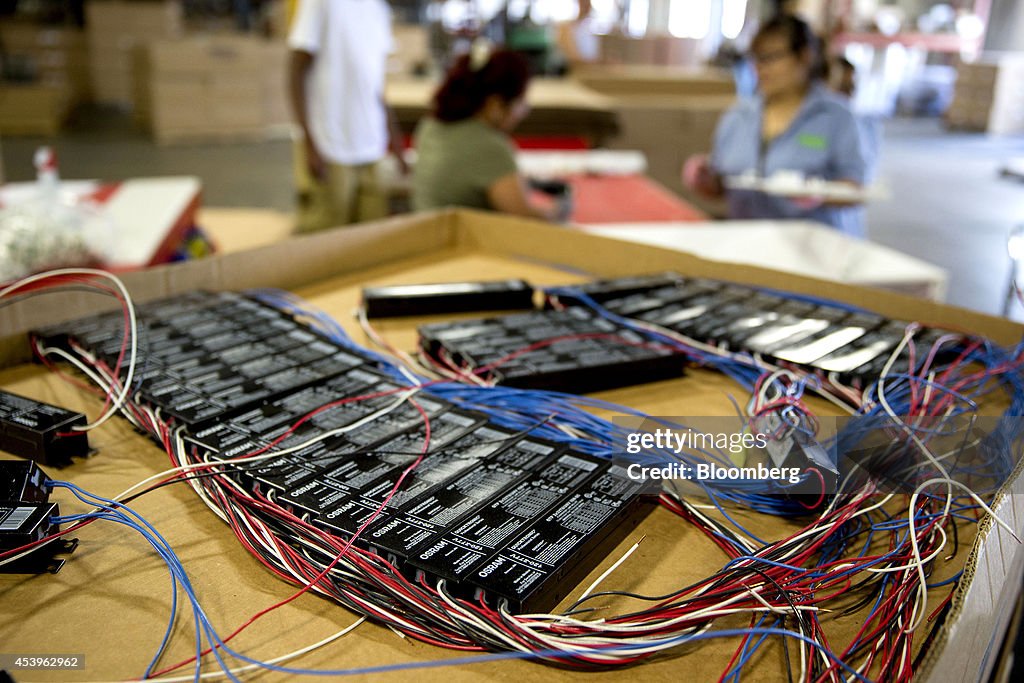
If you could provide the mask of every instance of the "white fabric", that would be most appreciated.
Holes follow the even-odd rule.
[[[332,163],[350,165],[376,162],[386,155],[388,140],[387,116],[383,101],[387,56],[392,51],[391,10],[383,0],[299,0],[288,40],[291,49],[310,53],[315,57],[306,82],[308,123],[313,140],[322,156]]]

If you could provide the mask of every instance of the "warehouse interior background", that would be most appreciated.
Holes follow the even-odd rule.
[[[238,2],[203,0],[117,1],[4,0],[0,5],[0,54],[4,58],[0,94],[0,147],[4,182],[32,181],[36,176],[32,155],[43,144],[56,148],[62,178],[116,180],[186,174],[201,179],[203,206],[274,210],[287,217],[294,208],[291,116],[286,98],[288,1]],[[784,2],[827,36],[831,52],[844,55],[857,66],[856,109],[882,119],[884,134],[876,182],[881,191],[867,207],[868,239],[944,269],[946,302],[986,312],[1024,318],[1020,304],[1005,305],[1013,265],[1006,246],[1013,227],[1024,225],[1024,183],[1013,173],[1024,154],[1024,4],[1010,0],[840,0]],[[680,185],[677,169],[687,154],[707,148],[717,118],[735,98],[727,56],[744,49],[756,24],[779,3],[750,0],[594,0],[593,15],[601,40],[601,62],[577,80],[606,97],[619,119],[617,133],[600,141],[603,146],[644,152],[648,176],[701,207]],[[393,80],[437,79],[445,61],[474,35],[494,35],[529,52],[550,72],[554,25],[576,16],[576,0],[394,1],[396,50],[388,69]],[[632,91],[602,74],[624,67],[658,85],[649,92]],[[644,121],[672,121],[671,128],[644,126]]]
[[[340,229],[319,237],[322,241],[292,240],[288,252],[297,256],[286,261],[265,250],[252,251],[244,269],[199,260],[212,254],[270,245],[292,236],[297,207],[294,169],[297,132],[287,95],[290,15],[297,0],[0,0],[0,283],[7,247],[34,230],[44,235],[51,225],[88,223],[121,250],[107,263],[128,272],[180,259],[196,259],[180,267],[139,273],[140,290],[197,288],[189,273],[240,290],[259,279],[297,280],[335,308],[326,312],[340,320],[363,293],[358,288],[380,284],[377,279],[419,277],[421,273],[451,280],[521,269],[514,277],[555,279],[569,271],[575,279],[614,265],[615,270],[642,267],[622,257],[619,246],[569,233],[571,229],[643,242],[726,261],[711,265],[707,277],[743,284],[704,308],[713,322],[716,305],[774,296],[750,287],[774,288],[787,272],[811,276],[788,304],[821,307],[828,315],[865,318],[862,312],[876,302],[896,340],[910,340],[906,320],[921,320],[930,337],[920,348],[933,348],[922,362],[920,401],[913,390],[907,390],[909,409],[944,408],[945,395],[932,391],[938,349],[962,329],[979,336],[968,349],[987,363],[961,393],[972,408],[1002,407],[987,397],[987,382],[1005,375],[1014,389],[1006,415],[1018,419],[1024,402],[1019,366],[982,345],[982,339],[1020,335],[1020,325],[937,306],[941,320],[918,317],[922,298],[1024,322],[1024,0],[592,0],[592,26],[600,49],[589,65],[567,65],[557,43],[560,27],[578,16],[578,0],[391,0],[395,48],[388,65],[387,98],[410,145],[412,129],[430,110],[430,95],[453,58],[482,36],[526,54],[538,76],[531,86],[532,112],[515,135],[524,172],[542,180],[564,181],[574,191],[574,219],[558,228],[471,214],[456,241],[446,241],[450,224],[414,220],[374,232],[362,243]],[[720,118],[750,85],[743,66],[759,23],[781,9],[804,17],[821,36],[831,56],[844,56],[857,69],[852,107],[863,118],[879,124],[881,148],[865,208],[867,233],[864,241],[803,221],[728,220],[724,203],[707,200],[688,189],[680,176],[685,161],[709,148]],[[100,605],[109,599],[126,613],[156,614],[157,599],[140,600],[116,581],[143,575],[135,555],[80,551],[81,562],[90,571],[68,572],[49,583],[14,580],[4,586],[18,620],[0,620],[0,639],[90,634],[98,667],[119,665],[118,659],[143,652],[123,635],[150,638],[148,631],[116,612],[121,627],[99,635],[80,627],[112,613],[74,608],[97,596]],[[980,556],[1001,571],[975,579],[984,595],[987,624],[1014,611],[1014,623],[987,629],[960,617],[957,643],[984,643],[985,647],[947,648],[948,661],[998,658],[1002,677],[992,681],[1024,680],[1024,602],[997,599],[1020,586],[1020,551],[993,523],[986,551],[970,559],[970,575]],[[144,499],[163,518],[158,521],[182,536],[197,576],[223,575],[215,607],[243,611],[270,592],[263,569],[252,563],[252,586],[247,575],[232,573],[234,560],[222,551],[227,534],[209,533],[217,522],[200,504],[163,485],[158,497]],[[686,384],[611,387],[632,409],[634,397],[651,400],[635,410],[661,410],[682,398],[683,412],[736,407],[732,377],[713,378],[708,368],[687,369]],[[126,423],[98,434],[94,455],[73,474],[93,483],[105,477],[148,476],[153,461],[138,457],[143,431],[133,432]],[[288,361],[268,377],[296,375],[319,362],[303,355],[312,336],[289,337],[301,324],[289,317],[283,328],[255,322],[263,336],[239,337],[256,360],[278,362],[278,355]],[[784,411],[826,374],[793,376],[786,393],[771,399],[767,390],[778,377],[774,368],[756,384],[748,412],[759,416],[759,400]],[[0,367],[13,358],[1,389],[50,391],[41,366],[20,367],[25,358],[0,345]],[[72,307],[63,302],[42,306],[41,299],[2,304],[3,330],[62,314]],[[693,562],[700,549],[672,541],[676,555],[659,558],[645,545],[625,568],[643,575]],[[183,355],[195,354],[201,337],[212,348],[223,340],[189,316],[177,320],[184,336]],[[390,210],[408,212],[410,181],[391,165],[387,177]],[[236,390],[243,373],[224,363],[191,386],[182,379],[180,391],[226,380],[218,391]],[[285,620],[268,625],[268,644],[303,638],[309,633]],[[863,287],[849,301],[821,303],[827,280]],[[217,401],[229,394],[187,394],[193,406],[224,408],[225,426],[234,431],[232,409]],[[849,340],[841,343],[875,355],[865,365],[884,378],[894,366],[872,343],[856,347]],[[179,378],[146,351],[147,376],[172,386]],[[540,416],[529,429],[555,427],[561,407],[530,406]],[[580,248],[564,265],[545,259],[542,248],[567,254],[576,244],[596,245],[592,253]],[[551,339],[613,337],[604,331],[538,336],[541,350]],[[879,630],[903,638],[909,631],[880,611]],[[954,536],[953,556],[929,555],[952,575],[951,559],[969,547]],[[129,375],[120,398],[105,405],[100,424],[118,409],[133,385]],[[297,600],[289,618],[320,629]],[[385,643],[389,657],[422,644],[399,640]],[[876,299],[876,287],[921,297],[921,299]],[[393,336],[423,344],[419,330],[402,329],[400,321]],[[1018,523],[1023,495],[1004,496],[1014,506],[1005,517]],[[923,568],[922,549],[892,561]],[[519,340],[501,360],[538,345],[537,339]],[[884,509],[882,523],[893,539],[904,533]],[[76,405],[92,399],[69,389],[55,395]],[[639,542],[587,589],[588,594],[640,546]],[[858,343],[875,330],[844,323],[839,334],[854,328]],[[320,653],[355,667],[361,655]],[[894,603],[900,609],[918,609],[910,592]],[[512,226],[531,238],[509,248]],[[656,662],[658,675],[679,665],[668,657]],[[591,423],[569,424],[562,432],[574,437]],[[64,628],[56,628],[47,609],[67,616]],[[494,343],[481,334],[463,334],[481,347]],[[397,254],[408,274],[378,256]],[[430,417],[419,407],[425,422],[424,450],[430,444]],[[201,298],[236,296],[225,292],[188,292]],[[735,670],[762,664],[746,654]],[[850,626],[857,615],[828,609]],[[954,585],[961,580],[937,576],[936,587]],[[434,253],[450,249],[456,256],[434,262]],[[203,307],[203,315],[222,316],[219,306]],[[255,271],[271,260],[282,272]],[[661,263],[695,263],[677,254]],[[838,523],[833,528],[844,547],[849,541]],[[701,344],[704,349],[734,357],[740,354]],[[974,363],[967,350],[952,365]],[[457,379],[478,379],[450,365]],[[605,371],[574,367],[602,380]],[[472,250],[472,263],[450,264]],[[375,631],[359,642],[380,645]],[[253,402],[270,411],[266,393]],[[280,336],[282,349],[261,342]],[[114,354],[124,357],[127,334]],[[42,246],[60,251],[60,239]],[[871,653],[880,650],[857,634]],[[652,254],[631,246],[627,254]],[[771,668],[750,673],[771,677]],[[861,530],[869,536],[876,533],[871,524]],[[414,433],[405,423],[397,434]],[[533,248],[535,260],[520,257]]]

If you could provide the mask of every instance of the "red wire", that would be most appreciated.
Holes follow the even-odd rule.
[[[232,522],[232,527],[245,548],[262,559],[262,553],[249,541],[238,513],[255,526],[262,524],[259,520],[251,517],[244,506],[251,506],[316,534],[318,538],[333,538],[298,518],[271,501],[241,493],[232,487],[213,486],[213,480],[206,486],[220,502]],[[426,441],[423,452],[403,473],[388,496],[377,510],[342,547],[332,563],[318,573],[291,597],[258,613],[224,640],[229,640],[267,613],[294,600],[300,595],[321,584],[332,568],[348,553],[351,562],[371,573],[376,573],[375,567],[363,560],[363,552],[351,545],[368,525],[383,511],[404,481],[405,477],[420,463],[429,446],[429,416],[417,405],[426,422]],[[849,590],[851,582],[849,576],[826,580],[816,577],[785,575],[792,570],[771,566],[765,573],[775,579],[787,592],[804,600],[819,602],[830,600]],[[832,512],[830,517],[806,528],[818,527],[818,536],[787,563],[799,566],[810,559],[841,525],[851,517],[860,501],[856,500],[849,505]],[[873,623],[879,624],[872,633],[877,633],[894,623],[891,618],[908,614],[913,583],[912,579],[903,590],[893,590],[875,614],[875,618],[864,624],[858,637]],[[653,610],[635,620],[651,622],[676,615],[685,616],[687,610],[691,611],[714,603],[717,595],[724,595],[735,588],[735,584],[725,584],[697,600],[691,600],[683,606],[669,607],[673,602],[683,599],[681,594],[661,603],[665,608],[661,613]],[[664,348],[659,345],[633,342],[610,334],[568,335],[539,342],[512,353],[482,368],[478,368],[475,372],[482,373],[525,353],[563,340],[585,338],[617,338],[624,343],[631,345]],[[883,671],[896,666],[901,660],[905,664],[901,679],[909,676],[909,660],[902,645],[901,637],[885,630],[885,646],[882,656]],[[284,434],[267,447],[238,458],[246,458],[264,452],[289,436],[298,427],[317,413],[348,402],[393,394],[408,388],[397,389],[338,401],[323,406],[299,420]],[[289,546],[278,542],[275,535],[274,542],[283,562],[300,575],[311,576],[317,569],[299,555]],[[674,513],[693,523],[727,553],[735,553],[736,549],[715,535],[713,530],[701,524],[673,501],[663,499],[663,504]],[[414,587],[403,578],[397,580],[378,573],[378,579],[392,590],[407,592],[407,598],[415,604],[426,606],[430,603],[416,602],[421,599],[408,591]],[[472,609],[486,618],[504,632],[508,632],[520,642],[529,645],[529,641],[523,640],[522,635],[504,628],[498,614],[484,604],[479,606],[465,605],[467,609]],[[922,555],[932,554],[927,549],[934,543],[933,532],[941,520],[935,519],[918,531],[918,538],[931,543],[922,542]],[[477,646],[457,646],[413,631],[408,634],[417,640],[456,649],[479,650]],[[162,425],[153,425],[147,418],[145,422],[156,428],[166,448],[173,453],[167,428]],[[790,405],[802,410],[807,409],[801,402],[791,399],[774,402],[767,409]],[[603,663],[600,659],[583,655],[573,655],[575,661],[552,658],[556,661]],[[817,586],[816,590],[841,583],[833,595],[824,596],[820,593],[811,593],[811,586]],[[980,377],[989,376],[993,373],[991,369],[985,373],[977,373],[961,380],[959,387]],[[816,621],[811,620],[812,636],[824,642],[824,636]],[[284,573],[276,565],[263,561],[273,572],[289,580],[295,580],[292,576]],[[783,547],[788,541],[803,532],[798,532],[789,538],[779,541],[760,552],[765,553],[774,547]],[[582,632],[581,628],[560,626],[555,630],[569,634]],[[237,514],[225,494],[237,500],[242,506]],[[698,587],[692,587],[690,591],[698,590],[712,581],[719,581],[721,577],[710,577]],[[744,645],[742,643],[726,670],[726,674],[735,663]],[[194,658],[156,674],[159,675],[190,663]],[[119,370],[110,374],[117,378],[125,347],[124,343],[117,365]],[[210,463],[198,469],[215,469],[224,463]],[[833,664],[822,676],[823,680],[837,665]],[[826,565],[812,568],[819,573],[825,571]],[[164,482],[185,476],[179,474],[166,478]],[[1019,364],[1024,358],[1005,365],[1011,367]],[[874,650],[868,653],[869,662],[874,661]],[[830,564],[849,563],[849,559],[835,561]],[[865,562],[878,557],[855,558]],[[706,619],[694,617],[693,621],[705,623]],[[917,572],[905,572],[911,580]],[[77,525],[61,533],[69,532],[82,525]],[[626,661],[637,661],[643,657],[639,656]],[[758,381],[758,387],[763,383],[763,376]],[[780,607],[788,604],[780,599]],[[445,381],[437,380],[423,386]],[[324,590],[329,589],[331,585],[323,585]],[[606,624],[613,625],[615,621],[609,620]],[[108,392],[108,404],[112,394]],[[371,604],[367,609],[375,611]],[[824,484],[824,479],[818,471],[819,476]],[[323,541],[329,545],[334,544],[329,541]],[[143,414],[135,413],[140,419]],[[749,641],[749,635],[743,642]],[[897,556],[893,561],[900,561]]]
[[[800,505],[810,510],[818,508],[824,500],[826,495],[826,489],[827,485],[823,476],[819,469],[815,467],[807,467],[806,471],[814,473],[818,478],[821,484],[821,492],[816,502],[811,505],[807,505],[800,501]]]
[[[263,616],[293,601],[310,590],[313,586],[329,574],[364,530],[378,517],[398,491],[408,474],[414,470],[422,461],[429,449],[431,430],[431,425],[429,416],[418,403],[410,399],[411,404],[419,411],[424,420],[424,444],[417,459],[404,469],[390,492],[376,510],[345,543],[338,555],[319,573],[314,581],[306,584],[292,595],[277,603],[258,612],[222,640],[223,644],[228,642]],[[158,677],[194,662],[197,657],[192,657],[179,663],[152,674],[153,677]],[[296,426],[325,408],[320,408],[303,418]],[[199,655],[204,656],[213,650],[208,648]]]

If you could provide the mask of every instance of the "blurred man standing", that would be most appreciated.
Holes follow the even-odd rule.
[[[298,0],[288,40],[291,51],[290,96],[303,139],[296,149],[296,177],[298,193],[298,231],[304,232],[383,217],[387,211],[387,202],[377,166],[391,147],[404,173],[405,167],[401,159],[402,141],[383,97],[387,57],[393,46],[390,7],[382,0]]]

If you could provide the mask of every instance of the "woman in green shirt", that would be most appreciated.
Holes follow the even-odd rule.
[[[420,122],[415,135],[417,159],[413,180],[412,204],[416,210],[453,206],[476,208],[551,220],[556,219],[557,207],[546,208],[531,203],[525,178],[518,172],[514,150],[509,134],[528,112],[525,95],[530,75],[527,61],[518,53],[502,50],[492,52],[475,45],[473,51],[457,60],[434,97],[433,114]]]

